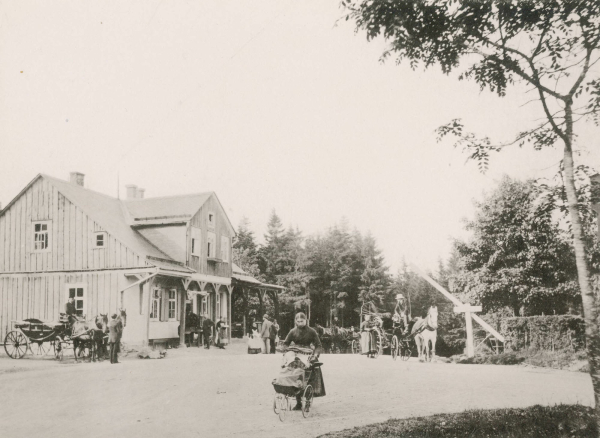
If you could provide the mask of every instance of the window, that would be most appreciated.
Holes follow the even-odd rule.
[[[216,238],[215,233],[211,232],[207,232],[207,257],[210,258],[215,258],[216,256]]]
[[[215,217],[214,212],[209,212],[208,215],[208,227],[210,228],[214,228],[215,226]]]
[[[208,303],[207,296],[203,296],[205,297],[202,297],[202,305],[201,314],[203,315],[207,315],[208,311]]]
[[[221,248],[220,257],[224,262],[228,262],[229,260],[229,246],[230,246],[229,242],[229,238],[225,236],[221,236]]]
[[[85,298],[86,300],[85,291],[85,285],[68,285],[68,298],[73,298],[76,312],[77,315],[83,316],[85,307]]]
[[[45,252],[50,250],[50,221],[45,221],[41,222],[34,222],[34,252]]]
[[[221,304],[220,295],[221,295],[218,291],[216,294],[216,307],[215,322],[216,320],[216,319],[220,318],[221,314]]]
[[[195,227],[191,227],[191,254],[196,256],[200,256],[201,254],[201,231],[200,229]]]
[[[103,248],[106,246],[107,242],[106,236],[106,232],[98,232],[94,233],[94,248]]]
[[[168,320],[172,320],[176,319],[177,315],[176,309],[177,310],[176,290],[169,290],[168,293]]]
[[[160,289],[153,289],[152,294],[150,312],[150,320],[159,320],[160,318],[162,300],[161,293]]]

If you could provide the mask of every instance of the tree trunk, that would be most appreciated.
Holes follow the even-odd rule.
[[[573,125],[571,104],[567,103],[565,110],[566,134],[563,163],[564,169],[564,181],[572,227],[573,239],[578,277],[582,300],[582,304],[585,323],[586,347],[595,400],[596,421],[600,431],[600,375],[597,374],[600,370],[600,336],[594,292],[591,286],[590,277],[586,256],[586,250],[583,238],[583,232],[578,207],[574,173],[574,163],[572,149]]]
[[[277,320],[279,320],[279,307],[278,292],[276,291],[271,291],[271,296],[273,301],[274,309],[274,318]]]

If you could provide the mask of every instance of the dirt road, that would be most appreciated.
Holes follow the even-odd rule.
[[[202,349],[169,350],[166,358],[159,360],[124,359],[122,364],[112,365],[107,362],[88,364],[60,364],[53,361],[27,358],[15,361],[0,355],[0,436],[13,438],[26,437],[191,437],[199,436],[248,437],[314,437],[323,433],[394,418],[458,411],[474,408],[522,407],[537,404],[576,403],[592,406],[593,396],[589,375],[581,373],[511,366],[465,365],[392,361],[388,355],[376,359],[347,355],[322,355],[327,397],[315,399],[311,417],[305,419],[295,411],[282,424],[272,410],[273,390],[270,383],[277,373],[281,355],[246,355],[244,344],[236,343],[226,350]]]

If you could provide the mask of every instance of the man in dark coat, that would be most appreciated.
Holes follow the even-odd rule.
[[[108,324],[109,336],[110,352],[110,356],[111,364],[118,363],[118,346],[123,328],[121,320],[117,320],[117,315],[113,314]]]
[[[270,353],[275,355],[276,351],[276,340],[279,329],[279,326],[276,319],[273,319],[273,321],[270,328]]]
[[[70,324],[74,324],[73,323],[76,319],[75,314],[76,316],[76,310],[73,297],[69,297],[69,298],[65,306],[65,313]]]
[[[210,346],[210,341],[211,339],[214,335],[214,324],[212,320],[207,316],[209,315],[205,315],[202,325],[203,336],[204,342],[204,348],[209,350]]]

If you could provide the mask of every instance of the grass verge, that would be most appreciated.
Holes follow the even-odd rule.
[[[526,364],[557,369],[566,369],[576,371],[588,372],[586,361],[586,352],[554,351],[528,349],[515,352],[509,352],[496,355],[494,354],[476,354],[472,359],[465,356],[452,356],[451,361],[462,364],[494,364],[503,365]]]
[[[441,437],[469,437],[478,438],[505,437],[509,438],[534,437],[554,438],[559,437],[597,437],[592,408],[576,405],[561,405],[546,407],[537,405],[529,408],[520,409],[474,410],[456,414],[441,414],[432,416],[403,419],[395,419],[384,422],[322,435],[319,438],[349,438],[426,437],[430,438]]]

